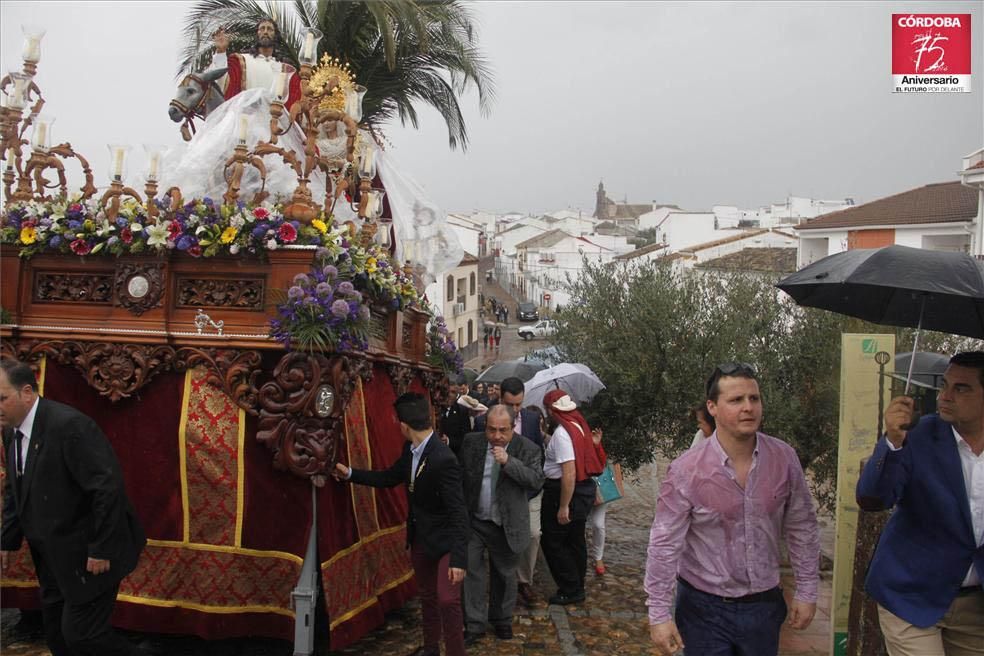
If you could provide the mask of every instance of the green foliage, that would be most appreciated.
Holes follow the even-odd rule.
[[[656,227],[640,230],[635,237],[628,240],[637,248],[641,248],[648,245],[656,243],[658,234],[658,230]]]
[[[480,108],[486,114],[495,95],[491,70],[477,46],[476,30],[469,13],[460,0],[431,0],[427,2],[408,2],[404,0],[364,0],[360,1],[296,0],[290,3],[258,0],[198,0],[187,15],[179,75],[204,68],[212,59],[212,34],[221,26],[230,35],[230,51],[242,52],[253,46],[257,20],[268,16],[277,21],[280,37],[277,48],[285,60],[297,66],[305,27],[315,27],[324,34],[318,46],[318,56],[329,54],[349,64],[359,83],[368,89],[363,102],[363,124],[376,131],[387,121],[397,116],[403,124],[419,125],[415,102],[420,101],[438,111],[447,123],[450,148],[467,148],[468,135],[458,99],[472,86],[477,91]]]
[[[606,450],[630,470],[650,461],[658,452],[673,457],[689,445],[696,427],[688,412],[704,401],[706,380],[717,364],[729,361],[751,362],[758,368],[764,404],[763,430],[792,444],[811,475],[815,493],[826,508],[833,508],[836,474],[836,449],[838,440],[840,344],[842,332],[890,332],[894,329],[867,324],[838,314],[796,306],[774,287],[776,279],[746,274],[719,276],[692,271],[674,273],[671,263],[656,261],[640,265],[624,264],[600,265],[585,261],[581,279],[567,282],[573,299],[563,314],[555,341],[574,361],[586,364],[607,384],[607,393],[600,394],[585,411],[590,423],[604,427]],[[900,336],[899,351],[907,350]]]

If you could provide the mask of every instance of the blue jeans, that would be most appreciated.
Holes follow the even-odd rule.
[[[675,621],[685,646],[684,656],[777,656],[780,630],[788,609],[780,592],[774,600],[743,602],[726,601],[678,582]]]

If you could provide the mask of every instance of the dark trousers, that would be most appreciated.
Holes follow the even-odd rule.
[[[778,588],[771,599],[751,602],[726,601],[678,582],[675,621],[685,646],[684,656],[777,656],[780,630],[786,617],[787,608],[781,592]]]
[[[486,620],[494,626],[511,626],[517,593],[516,573],[519,555],[511,550],[502,527],[491,522],[472,517],[468,546],[468,567],[464,584],[465,599],[464,606],[467,631],[474,633],[485,633]],[[484,558],[487,551],[489,563],[486,569]]]
[[[439,654],[442,632],[445,646],[445,656],[465,656],[463,628],[461,598],[461,584],[452,585],[448,575],[450,554],[446,554],[439,560],[429,559],[416,542],[411,549],[411,558],[421,600],[424,646],[434,654]]]
[[[87,603],[72,603],[64,598],[50,569],[36,550],[31,549],[41,591],[42,613],[46,641],[52,656],[136,656],[142,653],[132,644],[113,631],[109,623],[119,586],[119,582]]]
[[[590,486],[590,497],[587,496],[588,486],[581,484],[576,485],[570,508],[571,522],[563,526],[557,522],[557,515],[560,505],[560,481],[556,479],[548,479],[544,485],[541,515],[541,549],[560,594],[567,596],[572,596],[583,593],[587,561],[587,550],[585,538],[585,524],[594,496],[595,483],[590,479],[586,481]]]

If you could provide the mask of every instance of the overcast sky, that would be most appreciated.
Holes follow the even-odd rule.
[[[925,184],[956,179],[961,157],[984,145],[984,69],[980,2],[776,2],[752,3],[552,2],[485,2],[472,5],[481,46],[494,71],[497,96],[489,117],[481,117],[474,96],[462,100],[471,141],[468,152],[448,150],[446,128],[436,112],[423,109],[420,130],[393,125],[385,132],[402,165],[448,211],[539,212],[572,207],[593,211],[596,185],[603,179],[610,196],[618,201],[672,203],[694,210],[721,204],[752,208],[794,195],[828,199],[851,197],[863,202]],[[181,26],[188,2],[11,2],[0,2],[0,70],[20,70],[21,22],[47,27],[37,79],[47,101],[45,112],[56,116],[54,139],[71,141],[94,165],[99,185],[107,179],[106,143],[179,143],[178,131],[165,112],[173,93]],[[961,94],[891,94],[891,13],[972,13],[974,92]]]

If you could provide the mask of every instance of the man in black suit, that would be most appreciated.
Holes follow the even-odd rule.
[[[442,632],[446,656],[464,656],[465,652],[460,594],[465,575],[468,520],[463,498],[460,466],[454,454],[433,431],[430,406],[425,396],[415,393],[405,393],[394,404],[400,424],[400,429],[407,442],[399,459],[387,470],[375,471],[352,469],[338,462],[334,474],[336,479],[377,487],[392,487],[401,483],[407,484],[409,492],[409,514],[407,522],[407,540],[421,599],[423,622],[424,646],[413,652],[412,656],[439,656]]]
[[[459,453],[464,436],[472,430],[472,420],[470,410],[458,403],[459,399],[468,392],[468,387],[463,376],[459,374],[450,376],[449,390],[451,394],[452,400],[448,408],[443,411],[440,417],[439,425],[442,438],[455,454]]]
[[[134,570],[146,540],[125,491],[121,469],[110,444],[94,421],[71,407],[38,397],[35,375],[28,365],[6,358],[0,362],[0,423],[3,429],[8,473],[4,486],[0,563],[6,569],[10,555],[27,539],[39,582],[46,642],[53,656],[89,656],[126,655],[143,653],[112,630],[109,622],[121,579]]]
[[[484,635],[487,621],[491,623],[497,638],[512,639],[512,619],[516,598],[516,571],[520,555],[526,550],[530,540],[530,527],[528,494],[539,490],[543,484],[542,452],[535,444],[513,431],[514,420],[511,407],[498,405],[490,409],[486,417],[485,433],[474,432],[466,435],[460,454],[463,473],[465,498],[471,519],[471,528],[468,544],[468,571],[465,581],[466,644],[472,644]],[[491,574],[484,567],[484,558],[487,551]]]
[[[523,603],[529,606],[535,601],[535,594],[532,583],[539,550],[541,531],[541,518],[542,490],[538,488],[529,492],[530,539],[528,547],[520,557],[517,573],[518,579],[517,591]],[[524,408],[525,388],[523,381],[517,377],[510,377],[503,380],[500,385],[501,403],[509,407],[515,418],[514,430],[540,447],[542,453],[544,447],[540,421],[541,417],[533,408]],[[475,431],[485,431],[485,417],[481,416],[475,419]]]

